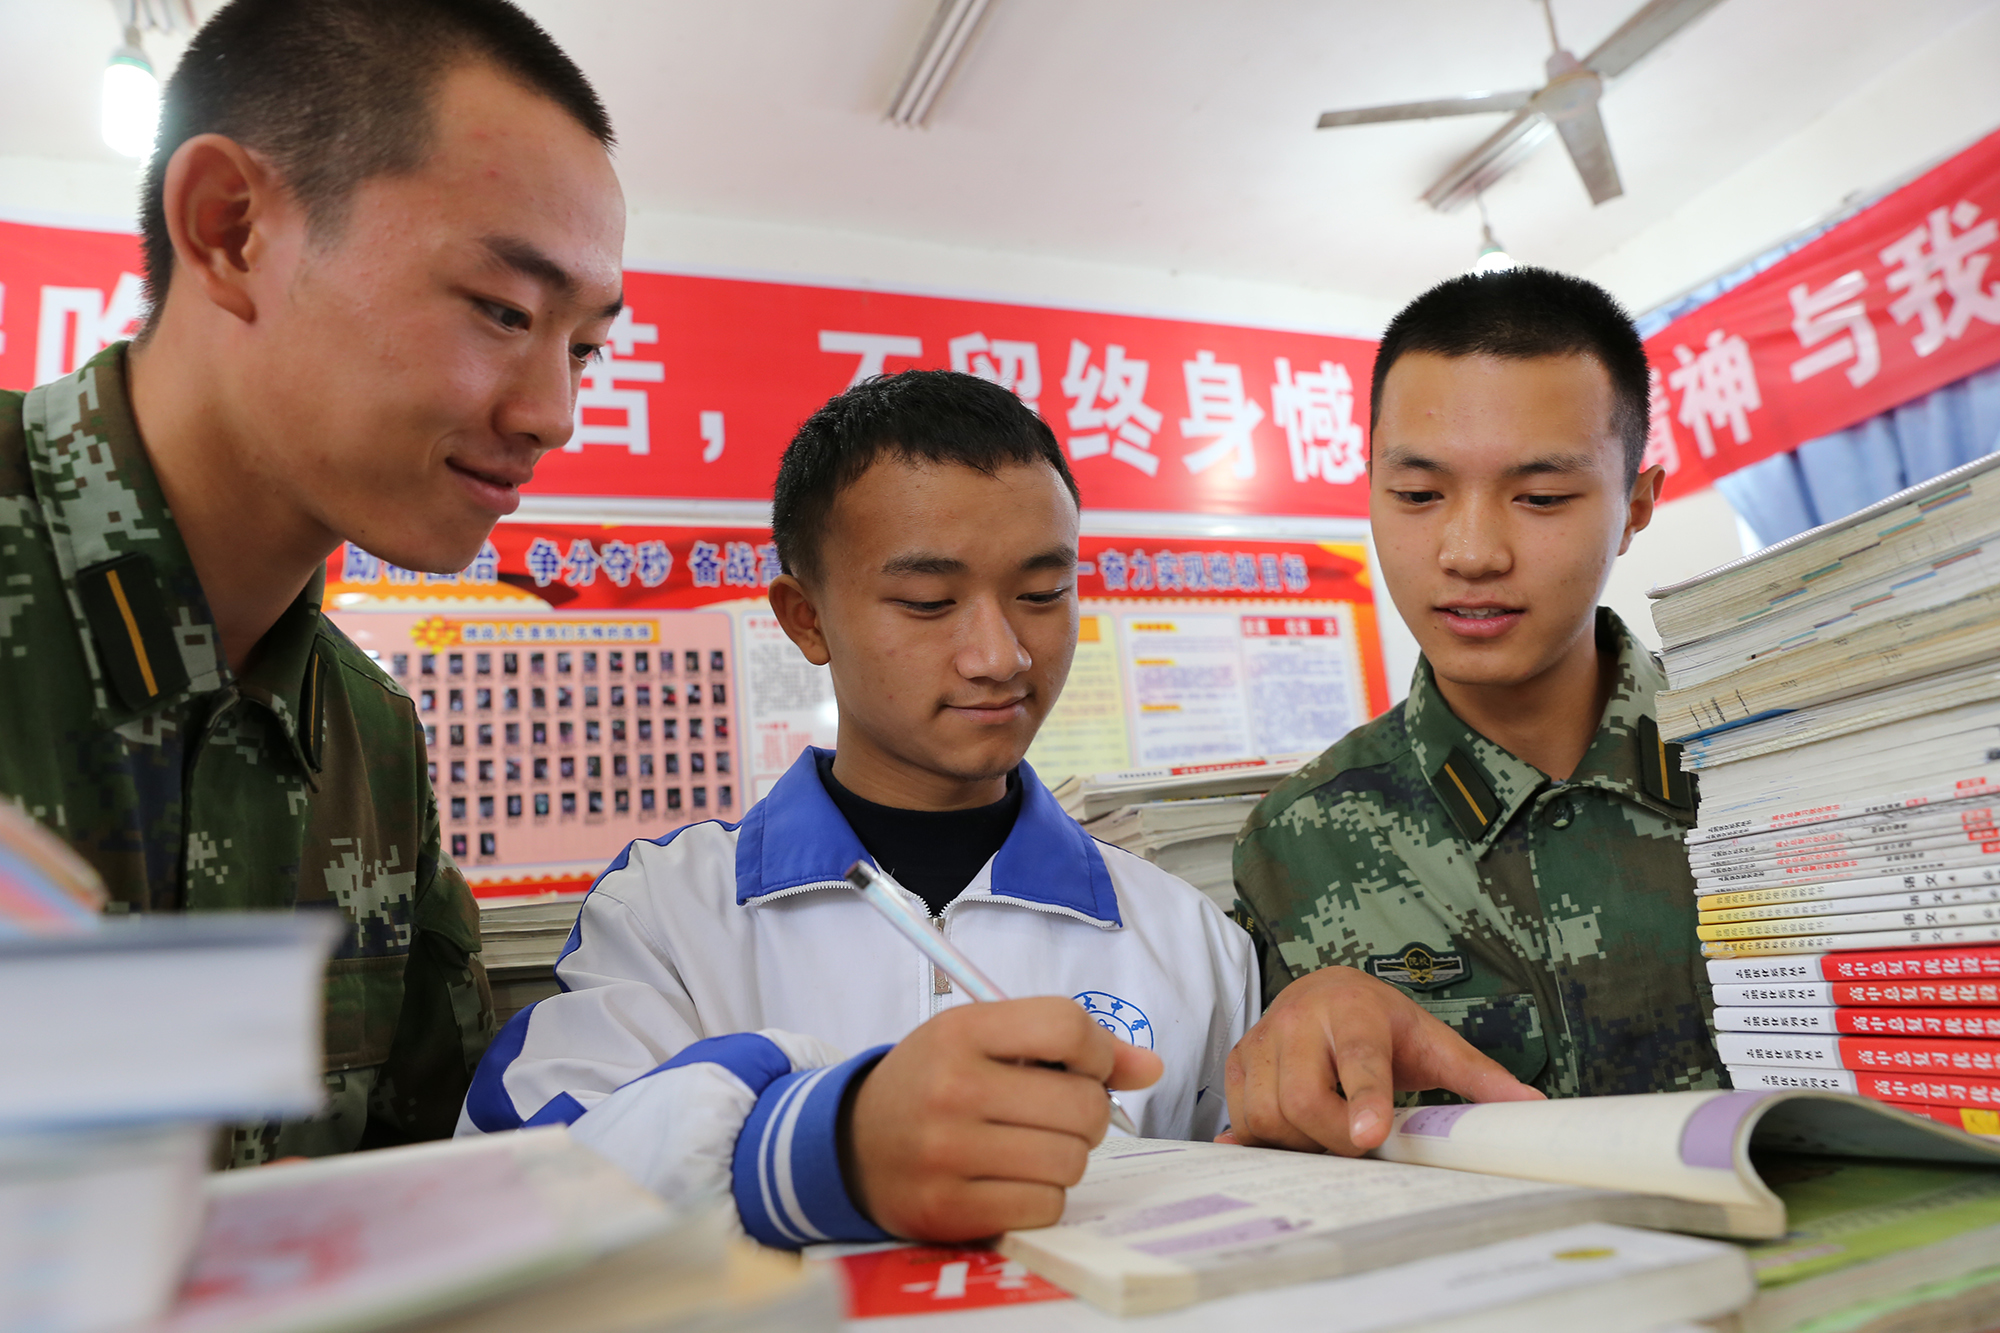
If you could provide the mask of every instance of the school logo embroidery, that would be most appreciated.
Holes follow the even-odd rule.
[[[1380,979],[1422,991],[1432,990],[1453,984],[1469,975],[1469,967],[1462,955],[1441,953],[1413,941],[1394,954],[1370,956],[1367,971]]]
[[[1135,1005],[1114,995],[1098,991],[1085,991],[1073,997],[1100,1026],[1127,1043],[1145,1049],[1152,1049],[1154,1045],[1154,1030],[1147,1016]]]

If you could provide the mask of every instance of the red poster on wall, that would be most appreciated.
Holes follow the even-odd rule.
[[[1685,490],[1689,476],[1720,476],[1862,421],[2000,361],[2000,131],[1814,240],[1761,274],[1669,325],[1646,344],[1654,368],[1655,402],[1649,462],[1663,463]]]
[[[780,454],[801,422],[829,398],[865,376],[915,367],[954,368],[1000,383],[1039,411],[1063,443],[1089,508],[1137,511],[1358,516],[1366,513],[1364,440],[1372,340],[877,291],[634,271],[626,274],[626,306],[579,392],[576,431],[567,446],[542,462],[530,491],[542,495],[768,499]],[[131,333],[141,313],[138,246],[129,235],[0,222],[0,388],[25,388],[64,374],[106,344]]]

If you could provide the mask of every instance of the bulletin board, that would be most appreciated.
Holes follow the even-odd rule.
[[[414,574],[347,546],[329,560],[326,605],[332,620],[410,694],[424,728],[444,845],[481,898],[581,889],[633,838],[657,838],[704,818],[733,821],[772,787],[808,745],[834,745],[838,722],[829,671],[808,663],[783,633],[762,594],[779,572],[768,529],[511,523],[502,524],[469,567],[453,575]],[[1357,544],[1085,538],[1080,546],[1080,637],[1067,686],[1028,757],[1051,785],[1074,773],[1321,748],[1388,705],[1366,550]]]

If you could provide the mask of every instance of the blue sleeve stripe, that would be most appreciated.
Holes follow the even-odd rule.
[[[570,1094],[564,1091],[555,1095],[538,1111],[524,1122],[524,1127],[531,1128],[558,1124],[567,1126],[583,1116],[587,1109]]]
[[[800,1073],[776,1089],[777,1103],[754,1140],[757,1184],[765,1214],[774,1229],[792,1245],[830,1240],[799,1215],[796,1194],[791,1188],[789,1170],[793,1123],[791,1117],[804,1102],[805,1095],[830,1072],[824,1068]],[[837,1152],[837,1143],[830,1146]]]
[[[468,1091],[465,1107],[469,1119],[482,1132],[493,1133],[522,1128],[523,1122],[504,1086],[505,1072],[522,1051],[534,1005],[530,1005],[513,1016],[496,1036],[479,1062]]]
[[[786,1249],[825,1240],[859,1241],[889,1239],[855,1207],[840,1172],[837,1140],[839,1108],[850,1084],[871,1069],[887,1048],[879,1047],[836,1066],[787,1075],[773,1082],[764,1092],[739,1135],[734,1161],[734,1194],[747,1231],[760,1242]]]
[[[789,1057],[770,1039],[756,1033],[736,1033],[697,1040],[633,1082],[670,1070],[698,1063],[714,1063],[728,1070],[743,1082],[754,1096],[760,1096],[775,1081],[793,1070]]]

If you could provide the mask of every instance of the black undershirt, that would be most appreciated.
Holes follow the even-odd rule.
[[[1006,795],[988,806],[952,811],[907,810],[878,804],[850,792],[832,773],[832,755],[817,755],[818,774],[826,791],[877,864],[922,899],[935,917],[966,887],[1009,836],[1021,808],[1022,790],[1018,769],[1008,774]]]

